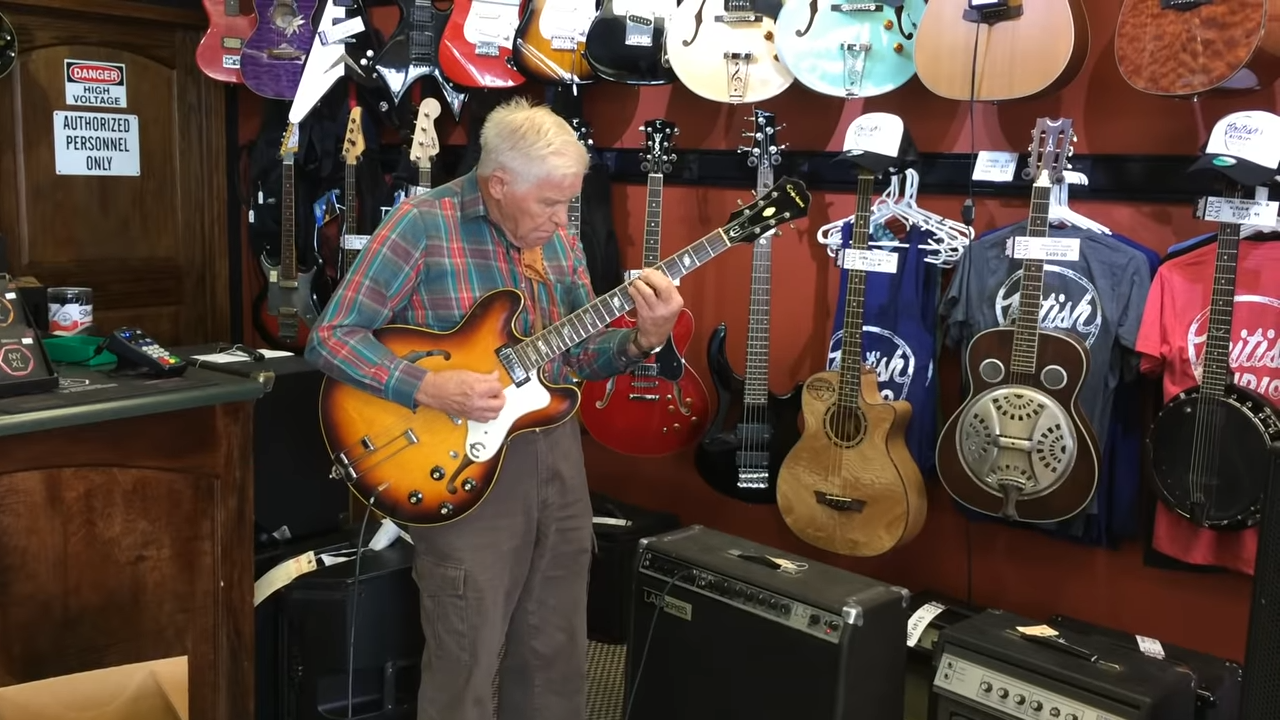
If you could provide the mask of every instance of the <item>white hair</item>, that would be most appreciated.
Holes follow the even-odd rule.
[[[480,133],[481,154],[476,171],[479,176],[490,176],[495,170],[502,169],[511,174],[518,185],[527,186],[546,178],[572,175],[585,176],[589,160],[585,147],[580,143],[573,128],[546,106],[535,105],[525,98],[517,96],[494,109],[486,119]]]

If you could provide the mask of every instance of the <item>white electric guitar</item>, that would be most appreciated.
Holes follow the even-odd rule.
[[[761,0],[684,0],[672,16],[666,28],[666,51],[670,66],[680,81],[694,93],[712,101],[735,104],[760,102],[779,95],[794,82],[794,76],[778,59],[774,44],[775,21],[760,10],[766,3]]]
[[[367,31],[363,8],[360,2],[348,2],[340,4],[334,0],[325,0],[323,11],[315,25],[316,31],[288,117],[291,123],[301,123],[328,91],[347,71],[349,65],[352,69],[352,75],[371,79],[372,50],[368,50],[368,57],[360,57],[358,66],[348,55],[351,39]],[[362,37],[361,48],[368,44]]]
[[[430,191],[432,184],[431,170],[433,159],[440,151],[439,141],[435,129],[435,121],[442,111],[438,101],[432,98],[426,98],[420,104],[409,156],[410,161],[418,170],[418,184],[408,191],[410,197]]]

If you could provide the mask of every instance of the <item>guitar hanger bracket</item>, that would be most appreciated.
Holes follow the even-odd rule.
[[[967,22],[992,25],[999,22],[1018,18],[1022,16],[1023,10],[1021,2],[1011,2],[1011,0],[969,0],[968,6],[962,15],[962,19]]]

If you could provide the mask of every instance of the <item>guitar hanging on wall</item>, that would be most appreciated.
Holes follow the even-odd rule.
[[[540,370],[548,361],[587,338],[634,307],[625,283],[528,339],[515,332],[515,322],[526,305],[522,295],[514,289],[499,289],[481,298],[454,331],[440,333],[407,326],[390,326],[374,331],[374,338],[397,356],[431,371],[462,369],[480,373],[499,372],[506,402],[498,418],[486,423],[463,420],[423,406],[412,410],[328,378],[323,381],[320,400],[321,429],[334,463],[333,476],[346,482],[361,500],[392,519],[409,525],[436,526],[464,517],[486,497],[498,475],[509,438],[520,433],[555,426],[572,417],[581,396],[573,385],[549,385]],[[811,200],[803,183],[786,177],[755,202],[732,213],[727,223],[658,265],[671,279],[678,279],[735,245],[754,242],[780,225],[806,216]]]
[[[243,82],[241,74],[241,54],[246,41],[255,30],[258,20],[253,14],[241,14],[242,0],[203,0],[203,5],[210,22],[209,28],[197,48],[195,54],[196,64],[205,75],[216,81],[239,84]]]
[[[777,96],[795,81],[791,71],[779,61],[774,44],[775,20],[764,11],[765,0],[685,0],[667,22],[666,50],[671,68],[683,85],[700,97],[723,103],[756,103]]]
[[[1231,382],[1232,330],[1240,225],[1221,221],[1218,232],[1214,276],[1199,384],[1172,397],[1156,418],[1148,442],[1155,485],[1161,500],[1173,511],[1202,527],[1224,530],[1237,530],[1256,525],[1261,518],[1265,486],[1269,473],[1271,444],[1280,441],[1280,419],[1275,408],[1259,393]],[[1241,187],[1232,182],[1224,197],[1240,199]]]
[[[366,148],[366,142],[363,129],[363,109],[357,104],[350,111],[343,142],[342,155],[344,162],[344,183],[342,201],[343,206],[342,210],[344,223],[340,241],[339,279],[345,278],[349,273],[356,259],[368,241],[369,236],[359,234],[359,206],[357,174],[358,164]]]
[[[442,111],[439,102],[433,98],[426,98],[420,103],[409,155],[410,163],[417,168],[418,182],[408,191],[411,197],[428,192],[432,186],[432,163],[440,148],[438,137],[435,128],[435,121]]]
[[[986,330],[975,337],[965,351],[965,367],[969,396],[938,435],[937,470],[942,484],[958,502],[976,511],[1013,520],[1042,523],[1068,519],[1086,506],[1095,492],[1098,474],[1098,446],[1094,431],[1080,408],[1079,393],[1089,368],[1090,355],[1083,341],[1073,335],[1040,329],[1044,260],[1036,258],[1035,240],[1048,237],[1048,213],[1053,186],[1063,180],[1074,139],[1071,120],[1040,118],[1034,131],[1029,168],[1023,175],[1034,178],[1026,239],[1012,241],[1027,246],[1023,260],[1017,307],[1012,324]]]
[[[255,302],[254,320],[256,329],[266,342],[277,349],[299,352],[304,348],[310,331],[318,317],[312,286],[316,270],[299,271],[296,253],[296,195],[294,161],[298,148],[298,127],[290,122],[286,129],[280,154],[282,161],[281,230],[280,261],[273,265],[264,253],[260,258],[260,264],[267,280],[266,285]]]
[[[735,375],[726,353],[726,326],[722,323],[713,331],[708,344],[708,364],[718,399],[717,410],[695,453],[695,465],[703,480],[720,493],[732,498],[753,503],[776,503],[776,475],[783,460],[799,437],[798,422],[801,408],[800,385],[784,396],[774,395],[769,389],[769,356],[772,234],[757,241],[753,249],[745,376]],[[756,109],[750,119],[753,130],[743,134],[752,138],[752,146],[739,149],[748,153],[748,163],[757,168],[757,195],[764,193],[772,184],[773,168],[781,159],[773,113]]]
[[[315,37],[305,63],[288,115],[290,122],[301,123],[339,79],[346,77],[361,86],[383,95],[389,91],[373,67],[373,61],[380,49],[372,25],[361,0],[325,0],[315,22]]]
[[[314,31],[311,20],[320,0],[253,0],[257,21],[256,27],[245,42],[240,59],[240,71],[244,84],[257,95],[270,99],[293,100],[302,77],[306,59],[314,40]]]
[[[839,370],[816,373],[805,382],[803,396],[804,432],[783,461],[777,479],[777,498],[781,516],[796,535],[809,544],[843,555],[863,557],[878,556],[912,540],[923,526],[927,512],[927,498],[922,476],[907,446],[905,435],[913,410],[906,401],[886,401],[880,394],[876,370],[863,363],[862,340],[866,267],[856,262],[878,251],[898,263],[897,253],[869,250],[868,239],[875,174],[864,170],[860,171],[851,246],[841,253],[847,272],[844,320]]]
[[[682,359],[694,332],[694,318],[687,308],[677,316],[670,340],[649,359],[623,374],[604,380],[586,381],[581,388],[583,402],[579,410],[581,421],[591,436],[610,449],[623,454],[641,456],[660,456],[676,452],[699,439],[709,411],[709,399],[703,383]],[[661,259],[661,225],[663,176],[671,171],[675,156],[672,150],[673,138],[679,130],[666,120],[656,119],[645,123],[646,148],[643,167],[648,173],[648,189],[642,265],[646,268],[657,266]],[[627,314],[610,323],[610,327],[628,329],[636,326],[636,320]]]
[[[439,48],[442,32],[451,12],[437,10],[432,0],[396,0],[402,15],[401,21],[385,45],[373,61],[375,71],[390,92],[394,104],[398,104],[414,82],[423,77],[431,77],[439,88],[455,119],[459,117],[466,94],[454,87],[442,71],[439,61]]]
[[[578,0],[529,0],[522,19],[516,30],[512,58],[513,66],[526,77],[543,83],[562,85],[578,85],[593,82],[597,77],[585,58],[585,36],[596,14],[595,3]]]
[[[611,82],[638,85],[671,84],[676,78],[667,61],[665,46],[668,20],[677,8],[677,0],[605,0],[587,32],[585,42],[586,60],[596,74]]]
[[[17,50],[17,41],[14,29],[6,18],[0,13],[0,77],[4,76],[10,72],[16,62]]]
[[[818,93],[848,99],[881,95],[901,87],[915,75],[914,38],[925,9],[925,0],[903,0],[880,3],[834,3],[829,0],[792,0],[781,8],[776,25],[775,44],[780,58],[799,83]]]
[[[454,0],[449,18],[442,35],[439,56],[440,65],[446,77],[460,85],[473,88],[500,89],[513,87],[524,82],[525,78],[512,65],[511,59],[516,29],[520,23],[523,0]]]

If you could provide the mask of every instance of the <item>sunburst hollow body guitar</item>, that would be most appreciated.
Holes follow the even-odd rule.
[[[764,11],[765,2],[761,0],[684,0],[667,23],[666,47],[669,64],[681,83],[700,97],[722,103],[755,103],[777,96],[794,82],[794,74],[779,60],[775,46],[775,19]]]
[[[509,440],[514,434],[558,425],[572,416],[581,397],[575,387],[547,384],[541,370],[546,363],[634,308],[625,283],[528,339],[515,331],[515,324],[524,307],[523,295],[513,289],[499,289],[481,298],[455,330],[441,333],[405,326],[388,326],[375,331],[373,336],[399,358],[432,371],[461,369],[482,373],[499,372],[506,402],[497,420],[479,423],[422,406],[413,410],[327,378],[323,383],[320,401],[321,427],[334,464],[333,475],[347,482],[359,499],[391,518],[410,525],[437,526],[463,517],[482,501],[494,484]],[[751,243],[783,224],[807,215],[810,199],[802,182],[785,177],[759,200],[731,214],[729,222],[658,265],[671,278],[678,279],[734,245]]]
[[[1093,430],[1080,407],[1078,396],[1091,362],[1085,343],[1072,335],[1040,329],[1044,261],[1035,257],[1034,241],[1048,236],[1048,211],[1052,186],[1061,181],[1073,138],[1070,120],[1037,120],[1029,165],[1034,181],[1017,309],[1011,325],[987,330],[974,337],[965,354],[965,368],[970,392],[967,400],[940,431],[937,458],[938,477],[949,493],[964,506],[989,515],[1030,522],[1054,522],[1069,518],[1087,506],[1096,488],[1098,471],[1098,444]]]
[[[906,444],[905,436],[912,409],[907,401],[887,401],[880,395],[876,371],[864,365],[861,345],[865,270],[854,268],[848,272],[840,369],[820,372],[807,379],[802,396],[805,431],[783,461],[777,481],[777,501],[783,519],[796,535],[814,546],[844,555],[864,557],[882,554],[915,538],[926,519],[927,501],[922,475]],[[866,253],[874,175],[864,170],[858,180],[858,198],[851,247],[844,252]]]

